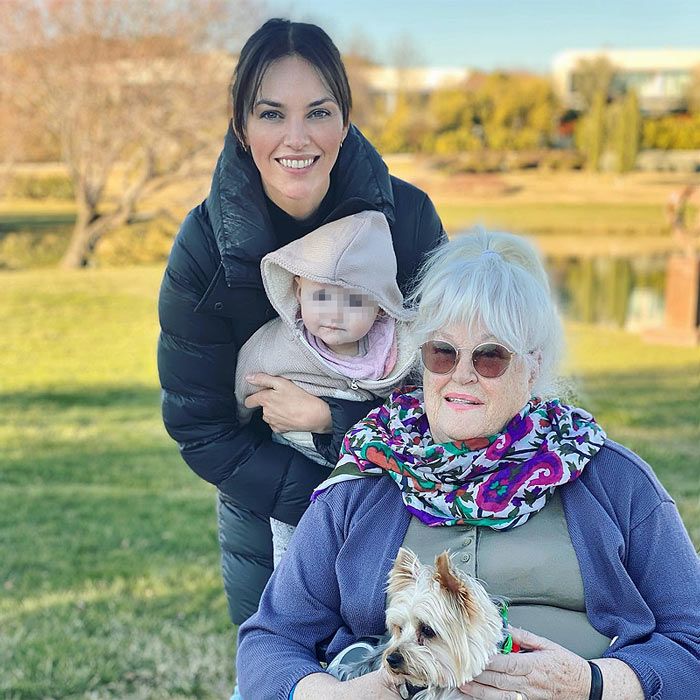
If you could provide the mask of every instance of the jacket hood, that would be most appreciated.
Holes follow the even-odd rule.
[[[396,282],[397,268],[391,233],[386,217],[378,211],[363,211],[323,225],[308,234],[265,256],[261,263],[261,274],[268,298],[279,315],[287,325],[295,325],[299,307],[294,288],[294,275],[315,281],[363,291],[375,299],[384,311],[397,320],[408,320],[411,314],[403,305],[403,297]]]
[[[211,188],[206,205],[223,265],[227,283],[231,285],[240,270],[240,262],[259,262],[264,255],[277,248],[279,244],[274,233],[268,212],[259,172],[250,156],[241,146],[229,125],[223,149],[214,171]],[[371,209],[383,212],[391,226],[394,222],[394,200],[388,168],[379,154],[355,126],[351,125],[341,148],[336,162],[331,172],[338,206],[327,218],[326,222],[354,212]]]

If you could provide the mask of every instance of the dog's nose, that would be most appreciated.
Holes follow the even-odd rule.
[[[386,658],[386,662],[392,669],[397,670],[403,665],[404,659],[401,653],[397,651],[390,653]]]

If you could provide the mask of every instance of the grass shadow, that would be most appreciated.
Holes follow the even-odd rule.
[[[160,389],[150,386],[137,384],[127,385],[107,385],[73,388],[61,388],[29,389],[21,391],[0,392],[0,400],[7,409],[18,411],[23,411],[32,408],[40,408],[46,410],[63,410],[67,408],[91,408],[129,406],[151,406],[159,403]]]
[[[591,372],[581,375],[585,396],[589,397],[592,410],[616,411],[627,424],[657,428],[665,428],[682,424],[700,429],[700,419],[697,408],[700,403],[700,366],[692,364],[665,369],[654,368],[652,381],[642,370],[607,372]]]

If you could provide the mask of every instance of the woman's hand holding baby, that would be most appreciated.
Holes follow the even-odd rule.
[[[297,386],[291,381],[282,377],[269,375],[264,373],[257,373],[245,378],[251,384],[262,388],[245,399],[245,407],[253,409],[261,406],[263,420],[268,424],[273,432],[280,433],[296,430],[318,433],[330,433],[332,426],[330,409],[327,403],[321,399],[310,394]]]

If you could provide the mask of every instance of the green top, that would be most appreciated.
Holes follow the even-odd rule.
[[[429,527],[412,517],[402,546],[412,549],[424,563],[432,563],[436,555],[447,548],[453,556],[454,565],[467,574],[480,580],[491,595],[505,598],[509,603],[509,623],[547,638],[588,659],[599,658],[611,642],[592,627],[586,615],[583,583],[574,549],[570,539],[559,494],[556,492],[545,508],[519,527],[505,531],[473,526]]]

